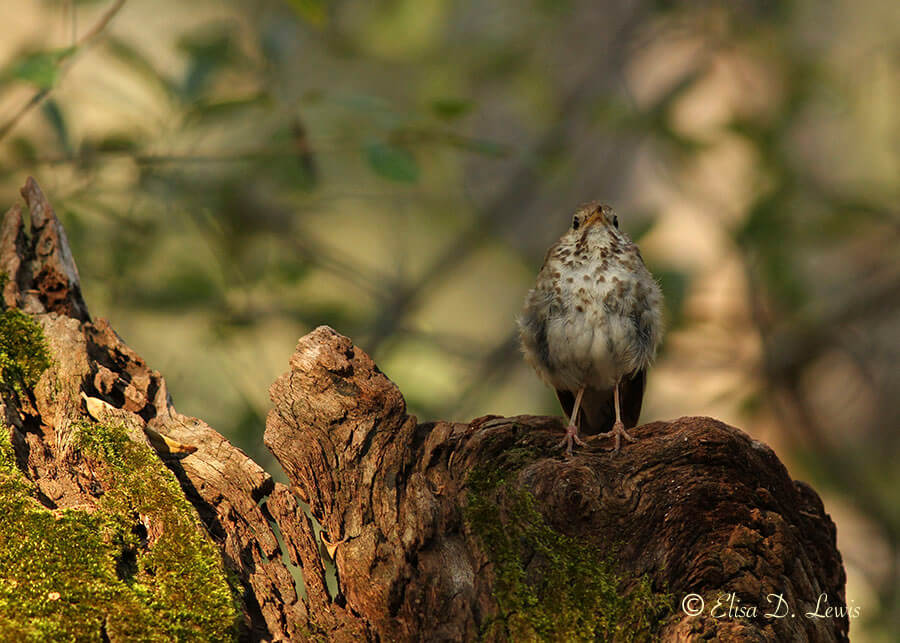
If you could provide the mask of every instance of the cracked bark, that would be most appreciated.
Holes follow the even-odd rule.
[[[528,416],[479,418],[469,423],[420,423],[407,413],[402,393],[351,340],[324,326],[301,338],[286,373],[273,383],[264,440],[284,468],[291,485],[276,484],[270,475],[203,421],[175,411],[163,377],[125,344],[106,320],[92,320],[81,294],[78,273],[62,227],[36,183],[30,179],[23,191],[30,213],[31,234],[26,236],[21,207],[13,205],[0,226],[0,269],[10,276],[2,294],[5,305],[29,312],[44,328],[55,363],[26,398],[3,408],[21,469],[39,486],[44,504],[55,509],[95,503],[89,488],[61,467],[69,425],[86,416],[81,394],[108,402],[116,419],[131,427],[151,430],[197,450],[178,459],[161,453],[243,587],[243,640],[471,640],[483,635],[485,624],[504,616],[496,598],[496,562],[489,559],[483,539],[465,518],[472,470],[508,466],[517,453],[510,484],[531,494],[544,521],[556,531],[602,550],[617,542],[617,570],[626,588],[633,579],[648,578],[654,591],[670,593],[673,607],[658,631],[664,640],[847,640],[848,618],[805,618],[823,593],[832,605],[843,604],[845,577],[832,523],[814,489],[792,479],[772,450],[739,430],[709,418],[683,418],[636,427],[637,442],[612,456],[608,441],[593,441],[568,461],[557,446],[563,428],[560,419]],[[718,618],[686,615],[678,606],[683,595],[696,592],[711,602],[732,591],[741,605],[767,609],[766,595],[783,594],[798,618]],[[301,503],[306,503],[333,545],[340,593],[330,596],[321,549]],[[300,596],[284,555],[304,572]],[[523,563],[527,571],[537,562],[531,557]],[[134,429],[132,439],[147,439]]]

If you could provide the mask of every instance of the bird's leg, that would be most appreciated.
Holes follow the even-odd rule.
[[[621,419],[619,386],[621,379],[616,382],[614,393],[614,402],[616,418],[615,422],[611,431],[604,433],[598,434],[598,438],[615,437],[615,445],[614,452],[618,453],[620,449],[621,439],[623,436],[627,442],[636,442],[635,438],[628,434]]]
[[[573,454],[573,442],[581,446],[585,446],[585,444],[578,436],[578,432],[577,419],[580,408],[582,398],[584,391],[583,386],[576,395],[574,406],[566,430],[566,435],[559,445],[566,445],[566,455],[571,458]]]

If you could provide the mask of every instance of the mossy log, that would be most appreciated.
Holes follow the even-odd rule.
[[[401,392],[351,340],[324,326],[301,338],[286,373],[269,389],[274,406],[265,426],[265,442],[279,460],[291,485],[281,484],[204,422],[175,411],[163,379],[118,337],[106,320],[92,320],[80,293],[79,277],[61,225],[33,179],[22,190],[30,212],[29,234],[19,205],[7,212],[0,230],[4,314],[20,315],[0,331],[0,640],[21,638],[396,641],[441,640],[847,640],[848,618],[840,610],[825,615],[822,595],[833,609],[843,604],[845,577],[832,523],[813,489],[792,479],[769,447],[714,419],[693,417],[644,425],[633,430],[638,440],[614,455],[609,441],[594,440],[567,460],[559,444],[563,426],[558,418],[487,416],[466,423],[420,423],[407,413]]]

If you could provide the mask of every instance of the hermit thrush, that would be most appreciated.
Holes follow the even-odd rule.
[[[645,266],[638,248],[618,227],[618,220],[611,207],[593,202],[580,208],[573,218],[571,227],[548,251],[534,287],[527,295],[523,312],[518,320],[521,343],[526,359],[545,383],[554,388],[569,421],[564,440],[567,455],[571,456],[573,443],[584,445],[578,432],[615,438],[615,452],[619,451],[621,439],[635,441],[625,430],[636,425],[640,414],[648,367],[654,357],[662,336],[661,307],[663,293]]]

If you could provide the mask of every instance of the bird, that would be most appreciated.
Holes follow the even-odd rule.
[[[555,390],[560,403],[569,420],[561,446],[565,444],[567,457],[572,457],[574,444],[586,446],[579,434],[615,439],[614,453],[620,452],[621,440],[635,442],[627,430],[637,425],[645,391],[647,371],[655,357],[663,336],[663,291],[645,265],[639,249],[619,227],[618,217],[612,207],[593,201],[580,207],[573,216],[571,226],[547,252],[534,286],[527,294],[522,312],[517,319],[520,343],[526,360],[545,383]]]

